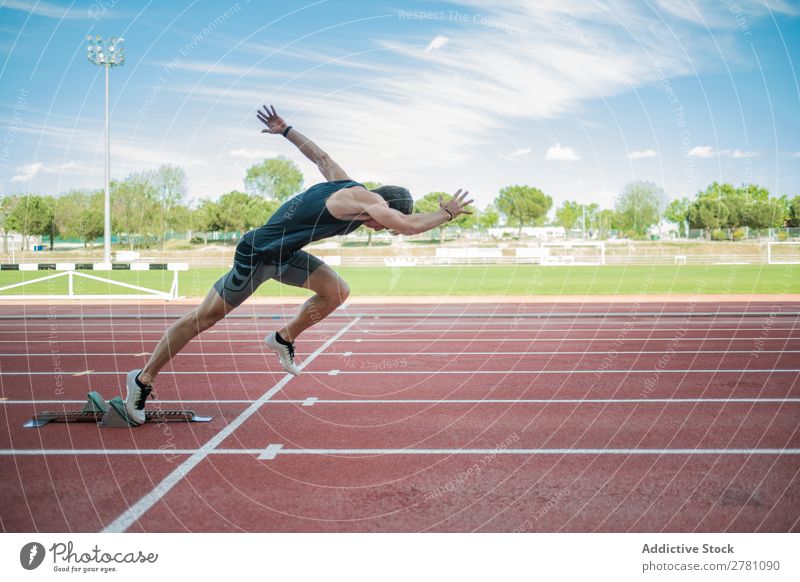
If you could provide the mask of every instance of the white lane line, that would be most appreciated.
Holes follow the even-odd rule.
[[[674,354],[745,354],[754,353],[754,349],[746,350],[665,350],[625,350],[603,351],[588,350],[578,351],[470,351],[444,352],[427,351],[407,352],[330,352],[325,356],[339,356],[345,357],[356,356],[373,356],[394,355],[417,356],[458,356],[481,355],[581,355],[585,356],[615,354],[628,354],[633,355],[652,354],[657,355],[669,353]],[[769,353],[785,354],[800,353],[800,350],[759,350],[758,354]],[[42,354],[40,355],[53,357],[52,354]]]
[[[124,532],[152,507],[211,452],[256,412],[267,401],[280,391],[294,376],[287,374],[279,382],[266,392],[198,450],[182,463],[166,477],[149,493],[143,497],[104,529],[103,532]],[[303,369],[307,365],[358,322],[360,318],[354,318],[301,363],[299,368]]]
[[[358,316],[371,322],[378,319],[382,325],[407,325],[407,319],[420,318],[417,324],[434,325],[442,325],[441,320],[453,320],[467,326],[473,320],[502,320],[507,319],[526,320],[529,324],[559,325],[560,323],[547,321],[549,317],[555,318],[560,314],[547,311],[533,312],[511,310],[506,312],[481,314],[459,313],[446,314],[437,312],[421,313],[403,308],[403,314],[380,314],[362,313],[338,314],[344,308],[340,306],[337,314],[318,324],[317,327],[335,327],[339,324],[333,320]],[[111,319],[115,325],[131,327],[166,327],[171,321],[179,318],[183,312],[177,312],[173,314],[144,315],[118,314],[102,316],[82,315],[61,316],[21,314],[16,316],[0,315],[0,325],[7,327],[20,326],[49,327],[55,323],[68,326],[104,327]],[[693,324],[694,320],[710,318],[719,323],[740,321],[750,317],[793,317],[800,316],[799,311],[746,312],[726,312],[699,314],[672,311],[662,313],[663,317],[648,317],[631,323],[646,324],[653,319],[659,322],[682,316],[693,315],[686,323]],[[263,324],[282,319],[284,315],[276,316],[255,316],[235,313],[227,316],[221,325],[237,325],[242,326]],[[619,313],[583,318],[604,321],[608,320],[629,319],[633,316],[640,316],[641,312],[633,310]],[[577,319],[582,318],[582,314],[575,312],[564,314]]]
[[[675,354],[746,354],[753,353],[754,349],[744,350],[665,350],[624,350],[604,351],[594,350],[572,351],[468,351],[446,352],[427,351],[407,352],[330,352],[323,355],[341,357],[364,356],[404,355],[409,356],[435,356],[534,355],[581,355],[586,356],[597,355],[620,354],[640,355],[645,354],[659,355],[668,353]],[[37,357],[47,357],[51,358],[55,355],[62,357],[89,357],[105,356],[118,358],[128,356],[145,356],[149,353],[130,354],[121,352],[93,353],[82,352],[66,353],[62,352],[34,353],[0,353],[0,357],[28,358]],[[263,351],[251,351],[249,352],[210,352],[182,353],[182,356],[208,357],[213,356],[244,356],[263,355]],[[759,350],[758,354],[783,354],[800,353],[800,350]]]
[[[196,453],[199,449],[177,449],[165,448],[163,449],[0,449],[0,456],[68,456],[117,455],[190,455]]]
[[[539,331],[544,333],[566,331],[594,331],[609,333],[620,331],[618,322],[610,322],[595,324],[577,324],[567,327],[561,322],[542,322],[528,323],[524,322],[492,323],[476,328],[476,322],[454,322],[443,326],[439,323],[433,324],[419,321],[412,323],[386,323],[370,324],[370,333],[401,333],[418,331],[423,334],[438,331],[505,331],[512,329],[516,331]],[[666,322],[659,324],[632,321],[625,329],[629,332],[656,331],[705,331],[710,329],[716,331],[759,331],[760,327],[749,325],[735,327],[727,322],[688,322],[680,328],[669,327],[673,322]],[[107,332],[109,324],[94,326],[80,325],[67,328],[62,324],[55,330],[48,326],[35,327],[30,325],[22,325],[15,328],[0,323],[0,334],[5,335],[17,334],[24,332],[29,334],[48,335],[83,333],[90,335]],[[113,327],[114,335],[125,334],[162,334],[169,326],[128,326],[114,322]],[[267,328],[269,324],[250,326],[224,326],[210,330],[216,333],[260,334]],[[791,330],[793,325],[783,325],[788,322],[776,322],[772,327],[773,330]],[[324,327],[314,332],[332,331],[336,327]]]
[[[266,449],[215,449],[207,452],[202,449],[32,449],[0,449],[0,456],[80,456],[103,455],[107,456],[124,455],[193,455],[202,454],[204,458],[211,455],[246,455],[260,458],[268,453],[275,456],[290,455],[320,455],[343,456],[366,455],[371,456],[394,455],[581,455],[781,455],[800,455],[800,449],[792,448],[734,449],[559,449],[530,448],[526,449],[367,449],[287,449],[278,444],[272,444]],[[110,531],[113,524],[103,531]]]
[[[597,337],[593,335],[585,337],[563,337],[559,336],[547,338],[542,336],[522,338],[517,337],[485,338],[479,337],[457,338],[409,338],[405,337],[387,338],[370,338],[370,342],[389,342],[393,343],[422,342],[428,343],[435,342],[446,342],[463,344],[466,340],[471,344],[489,343],[494,344],[507,342],[542,343],[554,342],[559,343],[571,341],[576,342],[616,342],[635,341],[641,343],[647,343],[663,341],[670,342],[674,341],[674,336],[658,337],[649,333],[644,337]],[[730,336],[714,336],[706,334],[700,337],[682,337],[679,341],[724,342],[751,341],[758,340],[766,342],[773,341],[800,341],[798,337],[772,335],[768,338],[757,336],[734,337]],[[51,345],[78,343],[83,345],[94,343],[121,345],[130,343],[139,345],[144,338],[138,337],[130,339],[122,339],[116,338],[112,341],[100,339],[91,340],[85,339],[66,340],[62,339],[54,340],[39,340],[27,339],[25,344],[35,344],[39,343]],[[254,339],[244,339],[226,338],[217,340],[205,339],[196,339],[192,341],[192,345],[203,344],[225,344],[242,343],[253,344]],[[344,339],[340,343],[361,343],[364,338]],[[321,340],[309,339],[308,343],[314,343]],[[451,335],[456,332],[441,332],[445,335]],[[368,333],[366,329],[353,333]]]
[[[472,333],[507,333],[516,331],[537,332],[542,334],[588,332],[614,334],[619,332],[621,328],[600,329],[596,328],[565,328],[561,329],[547,328],[548,329],[509,326],[486,328],[465,328],[455,329],[451,327],[432,329],[418,329],[406,327],[398,329],[378,328],[361,328],[353,332],[378,335],[388,335],[412,334],[416,335]],[[32,337],[39,335],[52,336],[55,332],[60,336],[66,334],[72,335],[79,334],[90,342],[104,342],[109,334],[108,330],[87,330],[78,329],[72,330],[47,331],[27,330],[14,331],[8,330],[0,330],[0,334],[19,336],[23,332]],[[649,334],[663,332],[702,333],[712,333],[728,331],[764,331],[758,327],[724,328],[709,326],[694,328],[635,328],[628,331],[628,335],[637,334]],[[138,338],[160,338],[164,331],[156,330],[114,330],[114,336],[117,342],[124,341],[134,341]],[[213,329],[205,332],[207,334],[236,334],[240,335],[252,333],[254,337],[260,335],[263,330],[235,330]],[[771,331],[790,332],[795,328],[790,326],[773,326]],[[29,342],[38,341],[49,341],[57,343],[52,337],[50,340],[28,340]],[[226,341],[220,339],[207,341]],[[130,340],[124,337],[130,335]]]
[[[770,369],[750,369],[746,370],[728,369],[694,369],[690,370],[676,369],[634,369],[604,370],[586,369],[564,370],[427,370],[393,370],[389,371],[373,370],[361,370],[343,371],[339,370],[321,371],[307,371],[304,375],[326,375],[330,376],[341,375],[367,374],[390,375],[413,375],[417,374],[434,375],[462,375],[466,374],[479,375],[493,375],[502,376],[511,374],[516,375],[524,374],[528,375],[547,374],[604,374],[623,373],[627,374],[656,373],[664,374],[671,373],[689,374],[698,373],[713,373],[717,374],[728,373],[748,374],[753,373],[799,373],[800,369],[774,368]],[[275,370],[239,370],[235,372],[225,371],[170,371],[160,372],[161,376],[196,375],[210,376],[215,375],[235,376],[252,375],[263,375]],[[61,371],[45,372],[2,372],[6,376],[59,376],[73,373]],[[92,375],[123,376],[125,372],[96,371]]]
[[[371,343],[383,342],[392,343],[431,343],[435,342],[456,343],[462,345],[467,341],[470,345],[486,343],[494,344],[505,343],[535,343],[590,342],[629,342],[634,341],[638,343],[667,342],[674,342],[674,336],[657,337],[650,334],[644,337],[630,337],[630,332],[626,338],[588,336],[584,337],[544,337],[540,335],[536,337],[520,338],[516,337],[486,338],[479,337],[459,338],[442,337],[436,338],[409,338],[405,337],[389,338],[368,338]],[[763,338],[746,336],[742,337],[704,335],[700,337],[683,337],[675,343],[686,342],[733,342],[762,340],[766,342],[771,341],[800,341],[800,337],[774,336]],[[341,343],[361,343],[363,338],[343,339]],[[443,332],[444,336],[455,335],[455,332],[447,333]]]
[[[610,455],[662,455],[666,454],[689,455],[707,454],[722,455],[800,455],[800,449],[281,449],[278,455],[443,455],[487,455],[491,454],[510,455],[529,455],[552,454],[562,455],[575,454]]]
[[[518,375],[557,374],[605,374],[622,373],[626,374],[643,373],[678,373],[682,374],[705,373],[711,373],[715,374],[728,373],[746,374],[753,373],[768,373],[772,374],[787,373],[800,373],[800,369],[794,369],[773,368],[771,369],[754,369],[744,370],[722,369],[694,369],[690,370],[674,369],[662,369],[656,370],[640,369],[601,370],[587,369],[565,370],[423,370],[407,370],[373,371],[364,370],[342,371],[337,372],[343,375],[365,374],[392,375],[470,375],[491,375],[502,376],[510,374]],[[309,375],[330,375],[326,372],[313,372]]]
[[[729,398],[664,398],[572,399],[397,399],[320,399],[316,397],[309,397],[303,400],[293,399],[276,399],[263,403],[267,406],[290,404],[294,405],[311,406],[318,404],[482,404],[640,404],[657,403],[662,404],[685,403],[736,403],[793,404],[800,403],[800,398],[745,397]],[[86,400],[10,400],[6,398],[0,398],[0,405],[73,405],[84,404]],[[251,404],[256,400],[187,400],[178,400],[158,399],[159,403],[180,405],[191,404],[206,404],[210,405],[231,404]]]
[[[281,444],[269,444],[258,457],[259,460],[270,460],[274,459],[279,453],[284,446]]]
[[[89,369],[72,374],[73,377],[78,377],[91,374],[94,373],[94,370]]]
[[[697,398],[649,399],[645,398],[635,399],[626,399],[494,399],[490,400],[482,399],[448,399],[444,400],[430,399],[367,399],[341,400],[313,399],[316,404],[470,404],[607,404],[684,403],[771,403],[791,404],[800,403],[800,398]],[[296,403],[299,401],[290,401],[274,400],[269,404],[290,403]]]

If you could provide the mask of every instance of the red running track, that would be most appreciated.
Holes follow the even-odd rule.
[[[310,331],[297,348],[301,359],[309,359],[304,375],[289,379],[259,342],[294,306],[253,306],[202,335],[159,377],[157,407],[196,409],[215,418],[208,424],[150,424],[134,429],[103,429],[87,424],[60,424],[25,430],[21,424],[40,410],[78,410],[87,390],[98,390],[108,398],[120,393],[125,372],[144,361],[163,331],[186,307],[145,305],[83,306],[80,318],[71,306],[10,308],[0,311],[0,401],[5,427],[0,436],[0,525],[4,531],[647,531],[800,532],[800,304],[618,304],[465,305],[349,306]]]

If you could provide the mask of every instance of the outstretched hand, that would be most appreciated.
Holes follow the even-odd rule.
[[[452,214],[454,218],[462,214],[472,214],[471,210],[466,209],[473,201],[472,199],[466,200],[469,194],[468,190],[463,192],[463,194],[460,188],[450,199],[445,202],[441,196],[439,196],[439,207],[446,210]]]
[[[260,132],[264,133],[280,134],[285,130],[288,125],[276,112],[274,106],[268,107],[264,105],[264,110],[258,110],[257,115],[258,119],[268,127]]]

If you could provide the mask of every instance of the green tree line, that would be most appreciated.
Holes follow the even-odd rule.
[[[615,200],[614,207],[602,209],[597,203],[583,204],[567,199],[555,210],[553,220],[547,221],[553,206],[553,198],[531,185],[512,185],[501,188],[491,204],[459,217],[438,230],[442,241],[447,227],[457,226],[462,229],[491,228],[501,223],[516,228],[519,236],[524,226],[558,225],[568,232],[577,228],[595,232],[599,238],[605,238],[613,230],[630,237],[644,237],[650,228],[664,219],[678,224],[683,235],[686,227],[706,230],[800,226],[800,196],[772,196],[766,188],[752,184],[736,186],[714,182],[691,199],[686,197],[668,201],[663,188],[651,182],[638,181],[626,184]],[[163,244],[170,232],[191,232],[200,237],[215,231],[242,233],[263,224],[281,203],[302,190],[304,178],[298,167],[286,157],[276,157],[251,166],[244,176],[244,191],[235,190],[223,194],[216,199],[204,199],[190,203],[187,199],[187,178],[181,167],[166,165],[111,182],[112,234],[131,248],[144,244]],[[26,247],[31,236],[48,236],[51,247],[56,236],[80,240],[89,247],[103,235],[104,193],[101,189],[71,190],[57,197],[34,193],[0,197],[0,229],[3,235],[13,232],[22,234]],[[429,212],[439,209],[439,199],[449,200],[450,193],[434,191],[417,198],[414,212]],[[366,182],[368,189],[380,186],[378,182]]]

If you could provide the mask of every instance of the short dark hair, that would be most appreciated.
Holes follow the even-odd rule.
[[[408,215],[412,214],[413,210],[413,200],[409,191],[405,188],[397,186],[387,185],[375,188],[370,190],[383,198],[391,208]]]

